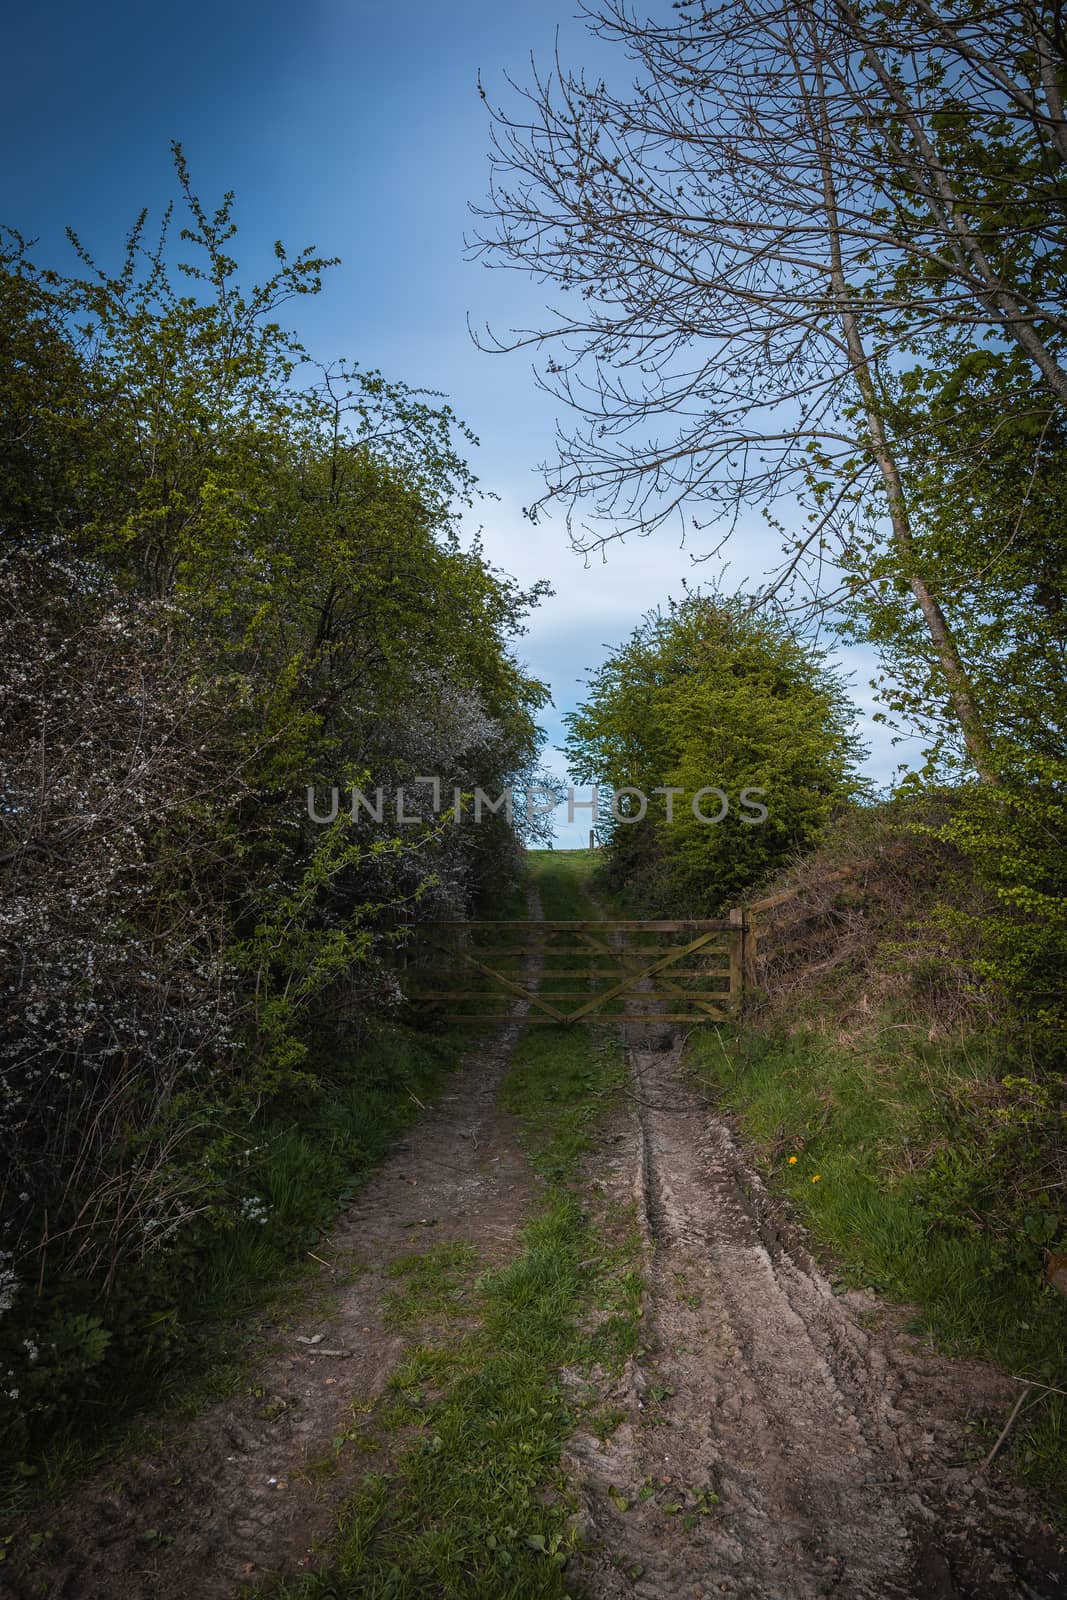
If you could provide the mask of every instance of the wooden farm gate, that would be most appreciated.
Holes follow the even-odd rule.
[[[725,1019],[738,1009],[744,970],[744,921],[736,911],[729,920],[493,920],[424,922],[413,927],[406,986],[414,1005],[433,1009],[444,1021],[467,1024],[543,1023],[551,1025],[627,1021],[694,1022]],[[460,963],[470,977],[467,986],[432,987],[444,959],[452,970]],[[514,1016],[516,999],[528,1005],[525,1016]]]

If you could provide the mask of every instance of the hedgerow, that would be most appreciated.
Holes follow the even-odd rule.
[[[263,1180],[247,1157],[284,1106],[310,1126],[338,1092],[330,1051],[352,1072],[404,998],[394,956],[409,924],[429,912],[462,914],[485,885],[517,871],[516,835],[507,826],[456,827],[417,779],[434,773],[463,794],[520,780],[533,769],[544,688],[516,664],[510,645],[544,586],[524,592],[460,537],[458,514],[478,491],[457,444],[476,442],[440,399],[347,364],[316,365],[276,318],[288,300],[318,291],[327,260],[277,247],[273,274],[249,288],[237,272],[232,195],[210,213],[193,193],[180,149],[175,162],[187,224],[174,241],[169,210],[154,241],[139,218],[117,269],[99,268],[72,234],[82,277],[37,268],[16,235],[0,251],[0,529],[0,713],[5,728],[0,823],[0,1425],[20,1450],[82,1406],[97,1377],[154,1349],[178,1348],[191,1262],[227,1234],[273,1226]],[[307,793],[381,789],[380,813],[312,820]]]

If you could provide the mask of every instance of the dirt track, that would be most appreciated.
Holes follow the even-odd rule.
[[[740,1151],[731,1129],[703,1099],[682,1066],[678,1044],[665,1051],[633,1050],[634,1097],[605,1144],[614,1159],[597,1164],[608,1212],[635,1196],[648,1251],[645,1353],[610,1395],[628,1416],[605,1445],[586,1435],[573,1441],[572,1466],[581,1490],[591,1551],[582,1572],[596,1600],[625,1596],[687,1600],[726,1594],[757,1600],[809,1600],[813,1597],[1028,1597],[1061,1593],[1065,1570],[1061,1545],[1030,1522],[1002,1481],[992,1493],[976,1472],[976,1441],[965,1425],[976,1414],[1006,1415],[1018,1390],[988,1367],[946,1360],[901,1331],[906,1315],[862,1294],[835,1292]]]
[[[685,1072],[678,1045],[651,1050],[648,1030],[635,1031],[633,1089],[600,1136],[588,1179],[591,1207],[608,1219],[636,1210],[646,1254],[645,1349],[619,1382],[604,1381],[601,1402],[616,1405],[624,1420],[604,1444],[584,1434],[574,1438],[568,1460],[580,1504],[587,1550],[566,1575],[595,1600],[706,1600],[726,1593],[747,1600],[802,1600],[832,1595],[854,1600],[992,1600],[1062,1593],[1063,1553],[1056,1541],[1027,1520],[1019,1498],[998,1476],[990,1486],[976,1473],[977,1441],[965,1426],[975,1414],[1006,1416],[1016,1391],[990,1368],[947,1361],[901,1331],[906,1314],[858,1293],[839,1293],[811,1261],[799,1234],[745,1160],[730,1129]],[[381,1315],[388,1261],[441,1240],[469,1241],[487,1264],[506,1259],[538,1201],[538,1185],[521,1153],[514,1124],[495,1104],[514,1032],[474,1058],[339,1222],[327,1249],[339,1276],[318,1310],[304,1306],[265,1353],[254,1392],[216,1406],[154,1453],[109,1470],[33,1520],[54,1533],[47,1560],[7,1562],[5,1595],[98,1600],[221,1600],[249,1580],[307,1569],[339,1503],[371,1462],[343,1451],[333,1473],[313,1470],[334,1457],[332,1442],[381,1393],[406,1341]]]

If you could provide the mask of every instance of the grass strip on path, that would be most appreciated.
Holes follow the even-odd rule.
[[[604,1239],[579,1192],[581,1173],[598,1117],[624,1080],[625,1064],[621,1042],[597,1029],[542,1027],[522,1036],[503,1093],[504,1104],[517,1115],[529,1157],[546,1184],[543,1208],[522,1232],[517,1259],[481,1278],[477,1286],[478,1327],[450,1343],[439,1337],[412,1350],[392,1380],[389,1426],[416,1435],[391,1471],[366,1477],[341,1517],[331,1563],[323,1572],[263,1592],[306,1600],[465,1600],[532,1600],[566,1594],[564,1566],[576,1543],[574,1508],[560,1464],[562,1448],[578,1422],[580,1402],[562,1380],[563,1369],[617,1368],[636,1344],[641,1288],[633,1242]],[[546,917],[588,916],[591,910],[583,887],[589,864],[561,854],[536,853],[530,861]],[[427,1285],[427,1312],[439,1302],[440,1277],[429,1265],[421,1271]],[[572,957],[576,994],[589,982],[584,957]],[[411,1286],[403,1310],[412,1311]]]

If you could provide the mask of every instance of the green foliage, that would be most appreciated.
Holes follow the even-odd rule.
[[[911,566],[922,573],[963,647],[967,673],[988,736],[995,783],[973,783],[955,717],[905,586],[906,569],[898,552],[879,551],[871,520],[860,517],[846,558],[853,588],[840,625],[845,636],[875,644],[884,670],[877,683],[886,721],[923,732],[928,739],[924,769],[907,781],[912,789],[955,777],[958,786],[939,836],[966,855],[999,906],[974,927],[984,946],[976,971],[1010,998],[1018,1016],[1061,1052],[1067,1031],[1061,976],[1067,959],[1067,815],[1067,708],[1064,618],[1067,614],[1067,549],[1061,508],[1067,483],[1067,435],[1061,410],[1044,394],[1025,360],[1001,349],[960,351],[958,340],[942,340],[925,348],[923,364],[888,386],[889,418],[903,456],[912,527]],[[941,919],[959,921],[949,902]]]
[[[964,778],[943,836],[969,857],[1001,908],[983,921],[980,976],[993,979],[1015,1002],[1018,1014],[1062,1045],[1066,1026],[1061,975],[1067,955],[1064,800],[1067,777],[1067,708],[1064,616],[1067,605],[1067,550],[1062,513],[1067,467],[1063,397],[1034,353],[1062,362],[1065,334],[1054,318],[1036,315],[1031,328],[1009,323],[982,340],[969,317],[954,318],[957,266],[942,251],[902,256],[896,271],[903,329],[916,294],[928,298],[932,323],[906,340],[911,369],[882,374],[883,417],[901,468],[912,538],[907,552],[886,548],[877,531],[878,508],[854,503],[844,553],[847,597],[841,626],[847,636],[875,644],[884,670],[877,684],[887,720],[926,734],[924,779]],[[938,110],[928,121],[931,146],[953,191],[953,225],[972,232],[1004,294],[1029,307],[1061,304],[1065,285],[1062,234],[1064,167],[1050,124],[1015,114],[1008,99],[995,98],[975,117],[973,61],[962,76],[937,52],[912,58],[908,67],[936,93]],[[966,673],[991,750],[990,769],[997,791],[973,784],[956,717],[905,583],[910,571],[919,571],[959,641]],[[890,202],[895,237],[921,236],[929,208],[898,159],[886,161],[880,184]],[[1031,41],[1009,30],[982,47],[993,51],[1002,80],[1039,86]],[[916,8],[872,15],[870,26],[892,60],[903,61],[901,23],[919,21]],[[873,125],[889,135],[894,115],[886,102],[873,106]]]
[[[84,1414],[75,1379],[83,1369],[106,1387],[113,1364],[143,1396],[137,1372],[189,1343],[175,1304],[194,1256],[252,1226],[233,1187],[235,1154],[285,1106],[308,1128],[335,1099],[328,1062],[370,1038],[404,1001],[395,957],[409,923],[428,913],[462,915],[487,884],[515,876],[518,840],[506,823],[467,829],[447,823],[420,777],[434,773],[466,794],[519,780],[535,762],[544,689],[512,657],[511,642],[545,586],[524,591],[461,538],[458,514],[478,490],[459,446],[477,442],[441,399],[348,363],[315,364],[279,319],[288,302],[319,291],[328,259],[278,246],[265,279],[251,284],[237,265],[232,194],[213,210],[199,201],[178,147],[174,156],[185,226],[168,210],[155,240],[140,216],[115,267],[97,265],[72,233],[81,276],[37,268],[16,235],[0,249],[0,533],[0,691],[7,749],[0,823],[0,1002],[11,1023],[0,1046],[0,1152],[2,1158],[3,1421],[25,1439]],[[331,824],[311,819],[307,790],[331,792],[345,793]],[[349,813],[349,788],[368,789],[374,812]],[[277,1260],[254,1227],[250,1257]],[[95,1318],[111,1343],[93,1342]]]
[[[84,1277],[47,1275],[41,1293],[0,1323],[0,1388],[20,1390],[7,1420],[8,1476],[0,1485],[8,1495],[22,1495],[35,1479],[19,1467],[71,1456],[89,1459],[115,1439],[138,1406],[183,1392],[191,1372],[240,1356],[249,1330],[242,1326],[283,1274],[291,1278],[340,1203],[350,1198],[418,1114],[417,1101],[431,1099],[458,1057],[456,1042],[428,1040],[404,1029],[386,1027],[356,1050],[313,1060],[314,1074],[306,1087],[276,1099],[255,1118],[215,1129],[216,1140],[225,1140],[216,1207],[184,1226],[171,1249],[149,1255],[134,1273],[118,1274],[106,1299]]]
[[[653,613],[590,679],[588,700],[568,721],[567,754],[579,780],[650,794],[659,786],[681,789],[668,820],[666,799],[651,800],[647,817],[636,821],[636,802],[621,801],[631,812],[607,824],[608,881],[665,910],[681,906],[715,910],[736,902],[793,853],[814,842],[836,808],[857,791],[856,763],[863,750],[851,729],[854,712],[823,654],[800,643],[785,626],[739,599],[692,597],[663,614]],[[718,824],[697,820],[693,797],[713,785],[724,793],[730,808]],[[700,802],[706,817],[722,811],[722,799],[713,793]],[[744,797],[767,806],[766,822]]]
[[[851,590],[842,624],[844,634],[876,644],[886,671],[878,687],[889,714],[929,736],[928,772],[953,771],[966,764],[958,745],[959,731],[905,582],[911,569],[922,574],[963,647],[967,673],[993,748],[998,778],[1007,783],[1028,752],[1063,761],[1065,725],[1063,619],[1067,596],[1067,548],[1060,513],[1067,471],[1067,436],[1060,411],[1039,389],[1022,359],[1002,351],[959,352],[942,344],[925,350],[923,364],[887,386],[887,417],[902,459],[910,513],[910,551],[879,550],[875,516],[858,509],[845,560]]]
[[[82,358],[65,324],[63,306],[52,288],[29,260],[25,243],[19,236],[0,233],[0,415],[3,419],[3,446],[0,450],[0,497],[9,539],[43,521],[67,530],[77,526],[92,472],[94,414],[100,401],[93,374]]]
[[[1008,1003],[1018,1036],[1033,1039],[1043,1058],[1045,1072],[1062,1071],[1067,1058],[1067,1004],[1062,976],[1067,968],[1067,818],[1064,782],[1067,772],[1062,763],[1034,755],[997,787],[973,784],[955,791],[947,819],[932,831],[973,863],[978,879],[993,895],[993,906],[981,913],[960,911],[949,902],[937,908],[931,921],[959,932],[979,947],[972,966],[978,981],[993,984]]]

